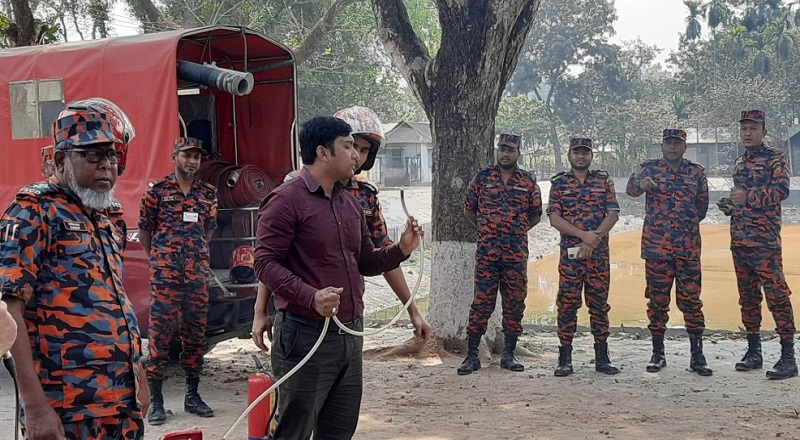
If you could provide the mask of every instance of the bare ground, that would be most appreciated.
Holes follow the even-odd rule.
[[[499,369],[497,357],[477,373],[460,377],[454,372],[463,355],[441,351],[432,343],[424,355],[398,355],[387,347],[402,345],[411,331],[402,327],[365,341],[365,390],[356,439],[404,439],[427,440],[464,439],[715,439],[800,438],[800,379],[766,381],[763,370],[749,373],[736,372],[733,367],[745,350],[746,342],[733,333],[712,334],[706,341],[705,352],[715,375],[705,378],[687,371],[689,360],[688,339],[676,331],[667,341],[668,368],[659,373],[644,372],[650,353],[650,340],[637,334],[615,333],[610,340],[612,359],[623,371],[617,376],[607,376],[594,372],[591,335],[581,334],[576,338],[573,358],[576,374],[567,378],[553,377],[558,341],[554,332],[526,333],[522,339],[533,355],[520,358],[527,368],[522,374]],[[246,377],[253,369],[251,355],[259,353],[250,341],[238,340],[220,344],[207,356],[208,376],[200,388],[205,399],[217,412],[213,419],[201,419],[181,411],[182,378],[169,381],[166,392],[167,407],[175,412],[164,426],[147,428],[146,439],[156,439],[165,432],[192,427],[202,428],[206,438],[220,438],[246,406]],[[765,366],[771,366],[780,355],[777,339],[764,342]],[[231,438],[246,438],[246,426],[241,426]]]

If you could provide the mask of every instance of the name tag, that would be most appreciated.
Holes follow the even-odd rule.
[[[200,219],[198,213],[192,212],[184,212],[183,215],[183,221],[186,222],[196,222]]]

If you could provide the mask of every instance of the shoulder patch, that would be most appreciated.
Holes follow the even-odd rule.
[[[162,185],[169,180],[167,179],[160,179],[162,180],[153,181],[149,182],[149,186],[152,187],[154,187]]]
[[[198,181],[205,189],[216,192],[217,191],[217,187],[214,185],[210,183],[203,180],[198,180]]]
[[[21,188],[16,195],[16,199],[21,200],[29,199],[30,200],[36,200],[40,196],[46,194],[50,194],[59,192],[57,187],[47,182],[36,182]]]
[[[566,171],[562,171],[552,176],[550,180],[551,182],[555,182],[555,181],[560,179],[566,176],[567,174],[567,172]]]
[[[705,170],[704,166],[698,163],[688,160],[686,161],[689,163],[690,167],[693,167],[699,169],[700,171],[704,171]]]
[[[649,159],[644,161],[639,165],[642,167],[647,167],[655,165],[658,161],[657,159]]]
[[[358,181],[359,185],[363,186],[367,188],[377,194],[379,193],[379,190],[377,184],[369,180],[365,179],[366,180],[360,180]]]

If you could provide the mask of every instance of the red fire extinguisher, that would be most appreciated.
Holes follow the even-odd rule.
[[[269,396],[265,398],[252,410],[248,416],[248,440],[263,440],[269,435],[274,416],[275,416],[277,390],[274,390]],[[274,384],[274,378],[266,371],[258,358],[253,354],[254,360],[259,371],[253,374],[248,377],[248,405],[257,399],[260,395]]]

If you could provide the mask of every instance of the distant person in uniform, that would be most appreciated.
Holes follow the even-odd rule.
[[[148,189],[141,200],[139,226],[140,241],[149,258],[150,268],[151,295],[148,334],[148,350],[147,375],[151,389],[152,403],[147,419],[150,425],[164,424],[166,420],[162,389],[169,360],[169,348],[174,332],[178,330],[182,345],[180,363],[186,375],[185,411],[204,417],[213,417],[214,412],[202,399],[198,391],[199,382],[203,367],[203,357],[207,351],[206,331],[208,307],[208,281],[210,272],[208,243],[217,224],[218,191],[213,185],[196,179],[204,150],[200,141],[192,138],[180,138],[175,141],[172,155],[175,171]]]
[[[690,370],[702,376],[710,376],[713,372],[707,365],[703,352],[702,340],[705,324],[700,296],[701,290],[701,240],[699,224],[705,218],[709,203],[707,179],[702,166],[683,158],[686,148],[686,131],[678,129],[664,129],[661,147],[663,158],[645,161],[641,166],[641,170],[630,177],[627,184],[626,193],[634,198],[646,193],[646,213],[643,226],[641,250],[641,256],[645,261],[647,312],[653,347],[652,357],[645,370],[656,373],[666,366],[664,339],[669,309],[672,286],[675,285],[677,306],[683,313],[686,329],[690,337]]]
[[[561,233],[559,272],[559,290],[557,296],[557,314],[558,334],[560,341],[558,365],[554,372],[555,376],[563,377],[573,374],[572,359],[572,342],[577,326],[577,314],[582,302],[582,293],[589,310],[592,333],[594,337],[595,371],[607,374],[617,374],[620,370],[611,363],[608,351],[607,339],[609,335],[608,302],[610,283],[610,270],[608,234],[619,219],[619,208],[612,179],[605,170],[589,170],[593,157],[592,140],[588,138],[571,138],[568,157],[572,170],[559,173],[552,177],[547,211],[551,225]]]
[[[123,280],[123,254],[126,244],[126,229],[121,206],[112,194],[117,179],[120,151],[115,144],[126,144],[133,138],[121,139],[114,132],[132,130],[132,127],[113,127],[111,121],[121,121],[113,113],[122,111],[108,102],[85,100],[70,103],[60,112],[54,125],[53,176],[20,189],[0,221],[0,282],[2,297],[17,324],[17,339],[11,351],[16,361],[22,407],[20,419],[26,439],[142,439],[144,434],[142,415],[150,400],[141,358],[141,341],[138,323],[132,306],[125,292]]]
[[[722,197],[717,204],[723,213],[730,216],[731,247],[737,280],[742,321],[747,333],[748,349],[741,361],[735,365],[736,370],[747,371],[763,368],[760,333],[762,302],[764,296],[776,324],[776,331],[780,337],[781,355],[779,361],[765,374],[768,379],[783,379],[798,376],[793,339],[796,331],[789,289],[783,271],[781,241],[781,202],[788,198],[790,190],[790,173],[783,150],[764,144],[764,138],[767,134],[764,111],[759,110],[742,111],[739,123],[740,140],[746,151],[734,162],[733,185],[729,197]]]
[[[488,322],[495,308],[498,290],[502,299],[503,329],[505,346],[500,362],[501,368],[517,372],[524,371],[524,365],[517,360],[514,354],[522,329],[521,322],[524,314],[527,289],[528,231],[541,221],[542,209],[541,193],[533,174],[518,167],[517,163],[520,156],[521,136],[501,133],[496,152],[496,165],[483,168],[471,179],[467,187],[465,203],[465,216],[479,230],[475,258],[474,297],[470,310],[467,330],[468,336],[468,348],[467,357],[457,369],[458,375],[467,375],[481,368],[479,357],[479,343],[487,328]]]

